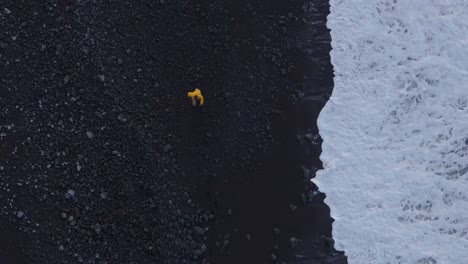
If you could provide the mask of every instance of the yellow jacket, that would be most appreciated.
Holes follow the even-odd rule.
[[[201,92],[197,87],[193,92],[189,92],[187,93],[187,97],[190,97],[192,101],[192,105],[195,106],[196,106],[196,100],[200,101],[199,102],[199,105],[202,106],[204,102],[204,98]]]

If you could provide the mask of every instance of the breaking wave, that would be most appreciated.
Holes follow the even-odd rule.
[[[330,0],[331,10],[327,25],[331,29],[332,41],[331,57],[335,72],[335,86],[332,96],[320,115],[318,123],[323,142],[322,160],[325,168],[313,180],[327,196],[325,201],[330,207],[334,219],[333,232],[337,250],[344,250],[350,264],[377,263],[468,264],[468,18],[468,1],[464,0]]]

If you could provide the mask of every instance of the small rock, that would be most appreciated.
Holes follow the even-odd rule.
[[[285,34],[287,33],[287,28],[283,26],[281,29],[282,33]]]
[[[65,195],[66,198],[70,198],[74,196],[75,195],[75,191],[71,189],[69,189]]]
[[[95,232],[99,234],[102,230],[101,226],[99,225],[101,224],[95,224],[93,228],[94,228]]]
[[[299,242],[299,240],[297,238],[293,237],[291,237],[290,240],[290,246],[292,249],[296,248]]]
[[[194,228],[195,232],[199,234],[199,235],[203,235],[204,233],[204,229],[198,226],[195,226]]]
[[[295,255],[296,260],[301,260],[305,259],[305,256],[304,255],[296,254]]]
[[[325,247],[330,248],[334,248],[335,241],[331,238],[324,235],[322,235],[321,238],[325,246]]]
[[[93,137],[93,133],[89,131],[87,131],[86,134],[89,139],[92,139]]]
[[[170,144],[168,144],[164,147],[163,152],[166,153],[170,152],[173,148]]]
[[[24,214],[24,212],[22,211],[17,211],[16,214],[17,218],[19,219],[23,218]]]
[[[298,206],[292,204],[289,206],[292,213],[294,213],[296,211],[297,207]]]
[[[277,258],[275,254],[273,253],[271,253],[271,257],[270,255],[272,261],[275,261]]]
[[[273,230],[275,234],[275,235],[279,235],[280,233],[280,229],[278,228],[274,228]]]
[[[119,114],[117,118],[118,118],[119,121],[125,122],[127,120],[123,114]]]

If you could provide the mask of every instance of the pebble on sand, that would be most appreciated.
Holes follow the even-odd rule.
[[[17,218],[19,219],[23,218],[24,214],[24,212],[22,211],[17,211],[16,214]]]
[[[93,137],[93,133],[89,131],[87,131],[86,134],[89,139],[92,139]]]
[[[170,144],[166,144],[166,145],[163,150],[164,153],[166,153],[170,152],[173,148]]]

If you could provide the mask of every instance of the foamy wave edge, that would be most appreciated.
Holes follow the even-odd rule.
[[[317,122],[323,141],[321,159],[324,167],[312,181],[327,195],[325,202],[330,208],[331,215],[335,220],[332,231],[336,250],[344,250],[350,264],[377,263],[468,264],[468,215],[456,212],[466,212],[468,208],[468,194],[459,192],[468,189],[466,153],[466,136],[458,132],[468,130],[468,126],[462,117],[467,116],[468,82],[468,53],[459,49],[468,43],[468,36],[458,29],[466,28],[466,22],[454,20],[468,14],[467,2],[454,0],[442,2],[432,1],[415,1],[403,7],[396,1],[330,0],[331,11],[327,23],[332,38],[331,62],[335,69],[335,86],[332,96],[322,111]],[[381,142],[379,138],[370,138],[368,144],[381,149],[388,147],[389,160],[382,169],[391,169],[390,163],[398,162],[395,170],[403,176],[410,176],[411,170],[420,174],[401,183],[389,182],[390,188],[383,183],[362,184],[362,177],[355,181],[353,176],[374,171],[362,169],[363,165],[372,167],[365,158],[361,159],[346,146],[356,142],[338,142],[336,138],[354,139],[346,134],[355,132],[366,136],[365,132],[381,136],[387,142]],[[372,36],[361,35],[358,44],[352,42],[357,24],[365,29],[371,28],[358,21],[370,18],[369,24],[377,22],[377,17],[382,19],[390,28],[382,28],[382,37],[367,46],[363,38],[368,37],[372,42]],[[377,133],[377,128],[367,127],[362,123],[354,127],[349,125],[354,117],[347,115],[345,119],[333,114],[344,114],[343,107],[359,114],[366,114],[362,106],[370,106],[368,115],[381,112],[385,114],[384,118],[367,117],[385,129]],[[382,188],[383,192],[395,202],[380,204],[373,196],[360,209],[369,210],[363,213],[352,209],[354,203],[364,203],[360,188]],[[366,83],[356,77],[362,74],[368,82],[387,88],[386,93],[376,90],[376,102],[370,102],[364,90],[358,87]],[[372,230],[375,226],[368,227],[369,235],[361,233],[366,227],[349,230],[358,221],[362,221],[361,225],[371,224],[372,210],[379,211],[382,230]],[[373,61],[366,57],[344,61],[345,52],[375,55],[380,65],[365,64]],[[416,187],[414,193],[421,196],[412,196],[411,184],[424,180],[423,187],[429,190],[425,193]],[[415,15],[403,11],[400,20],[392,16],[394,10],[403,9],[408,5]],[[408,50],[392,51],[378,44],[387,44],[391,47],[404,48],[408,45]],[[431,134],[424,135],[424,129],[439,133],[442,143]],[[405,127],[391,123],[415,120],[413,124]],[[407,138],[387,138],[393,133],[403,135],[408,132]],[[422,147],[416,151],[405,148],[407,143],[411,147]],[[370,13],[376,10],[382,13],[380,18]],[[446,94],[437,94],[439,88],[446,88]],[[373,78],[372,66],[377,69],[377,78]],[[353,162],[343,163],[344,159],[352,158]],[[377,154],[388,153],[378,150],[371,150]],[[376,105],[380,100],[387,105],[382,106]],[[414,158],[418,151],[423,152],[420,157]],[[349,89],[355,90],[357,94],[350,95]],[[401,67],[391,75],[388,71]],[[415,37],[405,36],[407,30]],[[387,36],[387,30],[395,30]],[[391,55],[389,59],[379,55]],[[347,100],[355,100],[351,106]],[[418,28],[417,22],[421,22],[422,27]],[[423,32],[425,26],[431,30]],[[434,113],[435,117],[424,115]],[[452,218],[442,220],[446,215]],[[350,166],[344,170],[343,164]],[[424,179],[424,173],[430,175]],[[388,235],[384,232],[396,232]],[[436,41],[443,41],[440,46]],[[407,75],[405,71],[414,72]],[[437,31],[440,24],[442,29]]]

